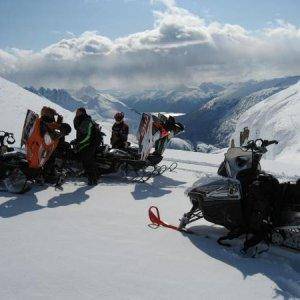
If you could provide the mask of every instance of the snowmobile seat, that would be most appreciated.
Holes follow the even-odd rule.
[[[252,153],[248,151],[243,150],[242,148],[236,147],[234,148],[229,148],[226,154],[225,155],[225,159],[229,166],[228,170],[226,171],[230,172],[230,177],[235,178],[236,178],[239,172],[246,169],[251,169],[252,167]]]

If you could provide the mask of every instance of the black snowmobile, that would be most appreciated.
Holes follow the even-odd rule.
[[[191,210],[183,215],[178,229],[183,230],[187,224],[203,218],[210,222],[223,226],[230,231],[226,236],[219,238],[218,242],[223,245],[227,246],[226,240],[230,240],[245,235],[246,239],[244,243],[243,252],[263,241],[274,244],[300,250],[300,179],[295,183],[288,182],[284,183],[279,183],[275,177],[262,171],[260,163],[263,154],[267,152],[267,147],[278,142],[259,139],[255,141],[249,141],[246,146],[229,148],[222,163],[219,168],[218,173],[220,176],[212,178],[208,178],[207,181],[191,189],[188,193],[192,206]]]
[[[28,164],[26,160],[25,154],[23,150],[16,148],[10,146],[15,143],[15,139],[13,133],[6,132],[4,131],[0,131],[0,181],[2,186],[1,190],[10,192],[15,193],[22,193],[26,191],[28,187],[27,184],[28,180],[26,174],[28,170]]]
[[[112,149],[104,146],[98,150],[96,162],[99,170],[101,174],[115,173],[121,170],[127,175],[130,175],[137,179],[144,181],[151,177],[165,172],[167,169],[172,170],[176,168],[176,164],[173,164],[168,167],[164,165],[160,166],[157,165],[163,160],[163,153],[169,140],[171,139],[170,134],[176,135],[183,131],[184,129],[183,125],[175,121],[174,116],[167,117],[161,114],[157,117],[149,114],[143,114],[141,120],[138,132],[139,147],[134,147],[130,146],[124,149]],[[156,148],[154,152],[150,153],[152,147]]]
[[[166,117],[160,114],[158,117],[144,113],[142,116],[137,136],[139,145],[139,147],[128,146],[127,148],[119,149],[111,148],[103,143],[103,135],[99,146],[97,150],[95,162],[98,168],[99,174],[111,174],[115,173],[125,177],[133,181],[144,182],[154,176],[159,175],[168,170],[172,171],[177,167],[177,163],[173,163],[169,166],[159,164],[163,158],[162,156],[167,144],[171,137],[178,134],[184,130],[184,128],[182,124],[176,122],[173,117]],[[63,164],[60,168],[62,174],[79,175],[83,173],[81,164],[75,161],[74,160],[75,154],[69,156],[74,158],[71,160],[65,160]],[[154,152],[150,153],[153,147],[156,148]],[[60,178],[58,186],[63,182]]]

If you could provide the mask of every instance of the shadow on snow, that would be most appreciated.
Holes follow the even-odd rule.
[[[45,206],[38,204],[38,200],[36,193],[49,187],[42,186],[33,188],[25,194],[17,195],[13,195],[9,193],[1,193],[1,197],[10,199],[0,205],[0,217],[4,218],[8,218],[20,215],[24,213],[31,212],[47,208],[53,208],[75,204],[80,204],[88,200],[89,196],[86,192],[94,187],[85,185],[72,192],[66,193],[61,193],[51,198]],[[156,176],[151,184],[147,183],[136,183],[132,195],[135,200],[139,200],[146,199],[150,197],[160,197],[171,193],[171,188],[185,184],[185,182],[176,180],[163,176]],[[99,184],[110,185],[120,184],[127,185],[129,182],[117,182],[112,178],[107,178]]]
[[[152,197],[156,198],[161,197],[167,194],[170,194],[174,188],[182,185],[186,183],[187,182],[172,179],[163,175],[159,176],[154,177],[152,182],[150,183],[144,182],[146,183],[141,184],[139,183],[135,184],[135,187],[133,193],[132,191],[132,196],[133,196],[135,200],[143,200]]]
[[[46,206],[40,205],[38,203],[38,199],[35,194],[46,187],[42,186],[37,188],[32,189],[24,194],[15,196],[11,199],[5,202],[0,205],[0,217],[4,218],[8,218],[20,215],[21,214],[34,211],[39,210],[46,208],[55,208],[61,206],[65,206],[73,204],[80,204],[85,201],[88,200],[89,196],[86,192],[93,187],[91,186],[83,186],[79,188],[73,192],[67,193],[62,193],[54,197],[49,200]],[[12,194],[1,193],[1,197],[12,197]]]
[[[275,297],[282,297],[285,299],[292,299],[300,297],[299,277],[300,268],[300,264],[298,260],[295,263],[287,257],[281,257],[267,252],[255,258],[247,258],[240,255],[239,251],[242,245],[242,241],[239,239],[239,244],[229,248],[221,246],[217,244],[217,238],[226,234],[225,228],[205,225],[189,227],[200,235],[194,235],[183,233],[181,234],[187,238],[199,249],[211,257],[235,268],[243,274],[244,279],[258,274],[262,274],[272,280],[279,288],[275,288]],[[216,238],[205,237],[212,235]],[[203,237],[198,236],[203,234]]]

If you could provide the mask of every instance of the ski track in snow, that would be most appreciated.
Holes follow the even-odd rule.
[[[167,158],[163,160],[167,161],[181,163],[186,164],[190,164],[196,166],[204,166],[218,168],[219,166],[219,164],[215,164],[206,162],[200,162],[189,160],[181,159],[177,159]]]

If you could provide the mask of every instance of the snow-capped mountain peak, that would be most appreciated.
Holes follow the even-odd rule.
[[[288,161],[300,160],[300,117],[300,80],[299,82],[273,95],[249,109],[239,118],[233,138],[238,140],[240,131],[242,131],[244,127],[248,127],[250,130],[250,138],[253,139],[261,138],[274,140],[272,139],[279,140],[279,144],[272,146],[267,154],[268,159],[269,158]]]

